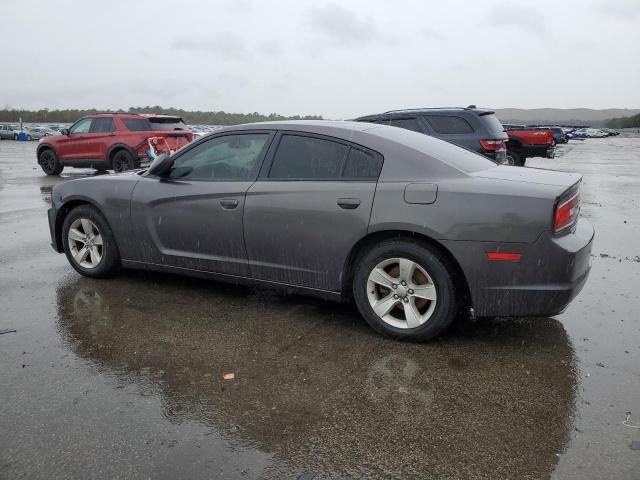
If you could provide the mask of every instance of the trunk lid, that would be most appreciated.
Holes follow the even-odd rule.
[[[469,173],[473,177],[516,182],[521,182],[553,186],[569,188],[581,181],[582,175],[575,173],[560,172],[551,170],[527,167],[525,168],[521,167],[505,166],[504,165],[493,168]]]

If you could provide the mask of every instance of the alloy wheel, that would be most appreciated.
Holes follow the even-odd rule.
[[[101,260],[103,255],[103,241],[102,236],[95,223],[86,218],[77,218],[70,226],[68,232],[68,243],[71,254],[75,262],[80,266],[86,269],[92,269],[97,267]]]
[[[406,258],[389,258],[377,264],[369,274],[367,282],[367,296],[371,307],[378,317],[391,326],[404,329],[416,328],[429,321],[434,312],[437,300],[437,295],[435,285],[431,277],[423,267],[415,262]]]

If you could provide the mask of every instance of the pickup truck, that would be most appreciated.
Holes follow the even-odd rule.
[[[539,157],[553,158],[555,153],[553,132],[549,128],[541,127],[530,127],[519,125],[503,124],[509,139],[507,143],[507,156],[509,163],[518,166],[525,166],[526,158]]]
[[[63,129],[60,135],[46,137],[41,139],[37,149],[37,160],[43,171],[48,175],[59,175],[64,167],[93,168],[103,172],[109,169],[119,172],[140,167],[140,163],[148,159],[148,138],[153,137],[163,137],[173,151],[192,141],[193,136],[180,117],[161,115],[121,113],[91,114],[81,118],[68,129]]]

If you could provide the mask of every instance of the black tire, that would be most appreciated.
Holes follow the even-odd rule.
[[[352,288],[355,302],[361,314],[370,326],[377,332],[385,336],[407,341],[424,341],[432,339],[439,335],[452,324],[458,311],[458,295],[449,264],[444,256],[429,246],[407,240],[391,239],[382,242],[360,255],[356,262]],[[375,313],[369,299],[369,294],[375,293],[368,290],[369,285],[368,280],[370,274],[376,266],[388,259],[399,258],[407,259],[417,264],[426,271],[431,278],[437,295],[435,306],[428,320],[414,328],[400,328],[390,324]],[[391,314],[405,310],[400,301],[397,307],[403,310],[392,310]],[[392,294],[392,289],[386,289]]]
[[[84,276],[96,278],[103,278],[117,273],[121,268],[120,257],[116,242],[111,229],[103,216],[95,207],[88,205],[82,205],[71,210],[64,220],[62,228],[62,241],[66,257],[73,268],[79,273]],[[94,267],[88,268],[80,264],[74,257],[70,243],[69,234],[72,225],[78,220],[82,221],[83,219],[89,220],[96,228],[98,235],[94,236],[94,240],[99,235],[102,239],[102,243],[100,251],[101,257]]]
[[[118,151],[113,155],[111,163],[113,171],[117,173],[127,171],[135,168],[135,164],[133,156],[128,151],[123,149]]]
[[[523,154],[519,152],[511,150],[507,152],[507,156],[509,165],[518,166],[524,166],[525,162]]]
[[[14,140],[17,141],[18,141],[18,135],[16,134],[14,134]]]
[[[49,148],[45,148],[39,153],[38,158],[38,162],[44,172],[48,175],[59,175],[62,171],[64,167],[59,160],[55,152]]]
[[[32,139],[30,135],[27,135],[27,141],[31,141]]]

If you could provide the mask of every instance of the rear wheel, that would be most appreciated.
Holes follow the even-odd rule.
[[[126,150],[119,150],[113,155],[112,162],[112,167],[115,172],[123,172],[135,168],[134,159],[132,155]]]
[[[105,277],[118,271],[120,267],[120,257],[113,233],[101,213],[93,207],[88,205],[83,205],[73,209],[67,216],[63,222],[62,235],[65,253],[69,262],[78,273],[90,277]]]
[[[59,175],[62,171],[64,167],[60,162],[56,154],[53,150],[47,148],[41,151],[38,158],[40,166],[44,172],[48,175]]]
[[[525,162],[523,154],[519,152],[511,150],[507,152],[507,157],[508,163],[509,165],[518,166],[524,166]]]
[[[453,321],[457,311],[455,286],[446,261],[440,254],[426,246],[403,240],[388,240],[377,245],[358,259],[353,282],[353,292],[356,303],[361,314],[372,328],[383,335],[405,340],[422,341],[432,339],[444,331]]]

